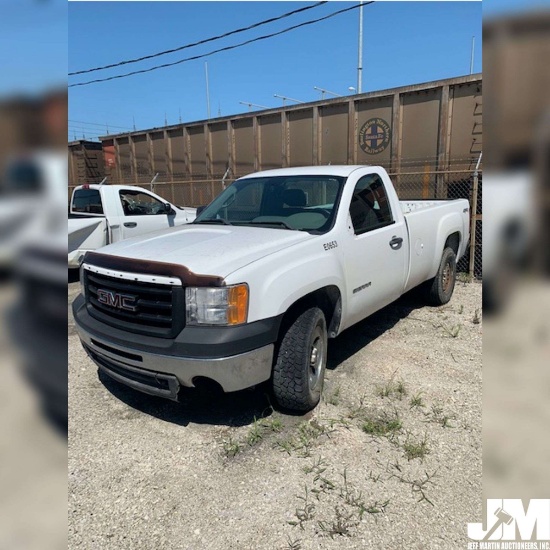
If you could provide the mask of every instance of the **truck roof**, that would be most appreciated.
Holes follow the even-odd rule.
[[[242,178],[261,177],[285,176],[296,175],[321,175],[347,177],[357,169],[364,168],[371,165],[326,165],[322,166],[316,166],[294,167],[262,171],[250,174]]]

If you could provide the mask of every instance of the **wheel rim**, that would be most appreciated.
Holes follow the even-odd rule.
[[[325,358],[325,349],[324,340],[320,328],[317,328],[315,332],[310,350],[308,371],[309,377],[309,385],[310,391],[315,391],[318,387],[321,381],[321,375]]]
[[[443,271],[442,278],[442,288],[445,293],[447,293],[451,287],[453,278],[453,271],[450,263],[448,262],[447,262]]]

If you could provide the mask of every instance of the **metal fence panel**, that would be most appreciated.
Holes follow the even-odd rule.
[[[481,252],[482,238],[482,172],[479,170],[477,190],[475,184],[475,170],[457,170],[453,171],[415,171],[394,173],[390,175],[401,200],[428,199],[454,199],[463,198],[469,200],[472,219],[470,247],[465,257],[459,262],[458,269],[477,278],[482,277],[482,256]],[[155,193],[176,205],[197,207],[208,204],[223,190],[222,178],[224,174],[217,174],[211,179],[197,177],[192,180],[182,178],[175,174],[172,181],[166,181],[166,177],[159,177],[159,181],[151,185],[152,175],[135,178],[127,184],[137,184]],[[226,182],[229,183],[244,174],[239,174]],[[74,187],[68,187],[70,196]]]

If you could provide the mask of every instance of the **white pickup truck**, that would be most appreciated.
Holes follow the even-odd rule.
[[[97,249],[106,245],[154,231],[191,222],[196,218],[196,209],[172,205],[157,195],[140,187],[132,186],[92,184],[79,186],[74,189],[71,200],[68,225],[68,268],[78,268],[86,252]]]
[[[217,382],[228,393],[270,380],[276,400],[285,409],[300,411],[312,409],[320,400],[327,358],[327,341],[424,282],[432,304],[444,304],[452,297],[455,281],[457,259],[464,255],[469,239],[469,204],[467,200],[400,201],[384,168],[367,166],[316,166],[258,172],[235,181],[198,215],[192,224],[110,246],[85,256],[81,269],[82,292],[73,303],[74,318],[84,348],[100,370],[116,380],[144,392],[177,400],[180,385],[191,387],[204,378]]]

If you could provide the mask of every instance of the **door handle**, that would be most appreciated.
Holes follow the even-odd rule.
[[[389,243],[391,248],[395,250],[397,250],[401,248],[403,242],[403,238],[393,236]]]
[[[137,226],[137,223],[135,222],[126,222],[122,225],[126,226],[124,227],[133,228]]]

